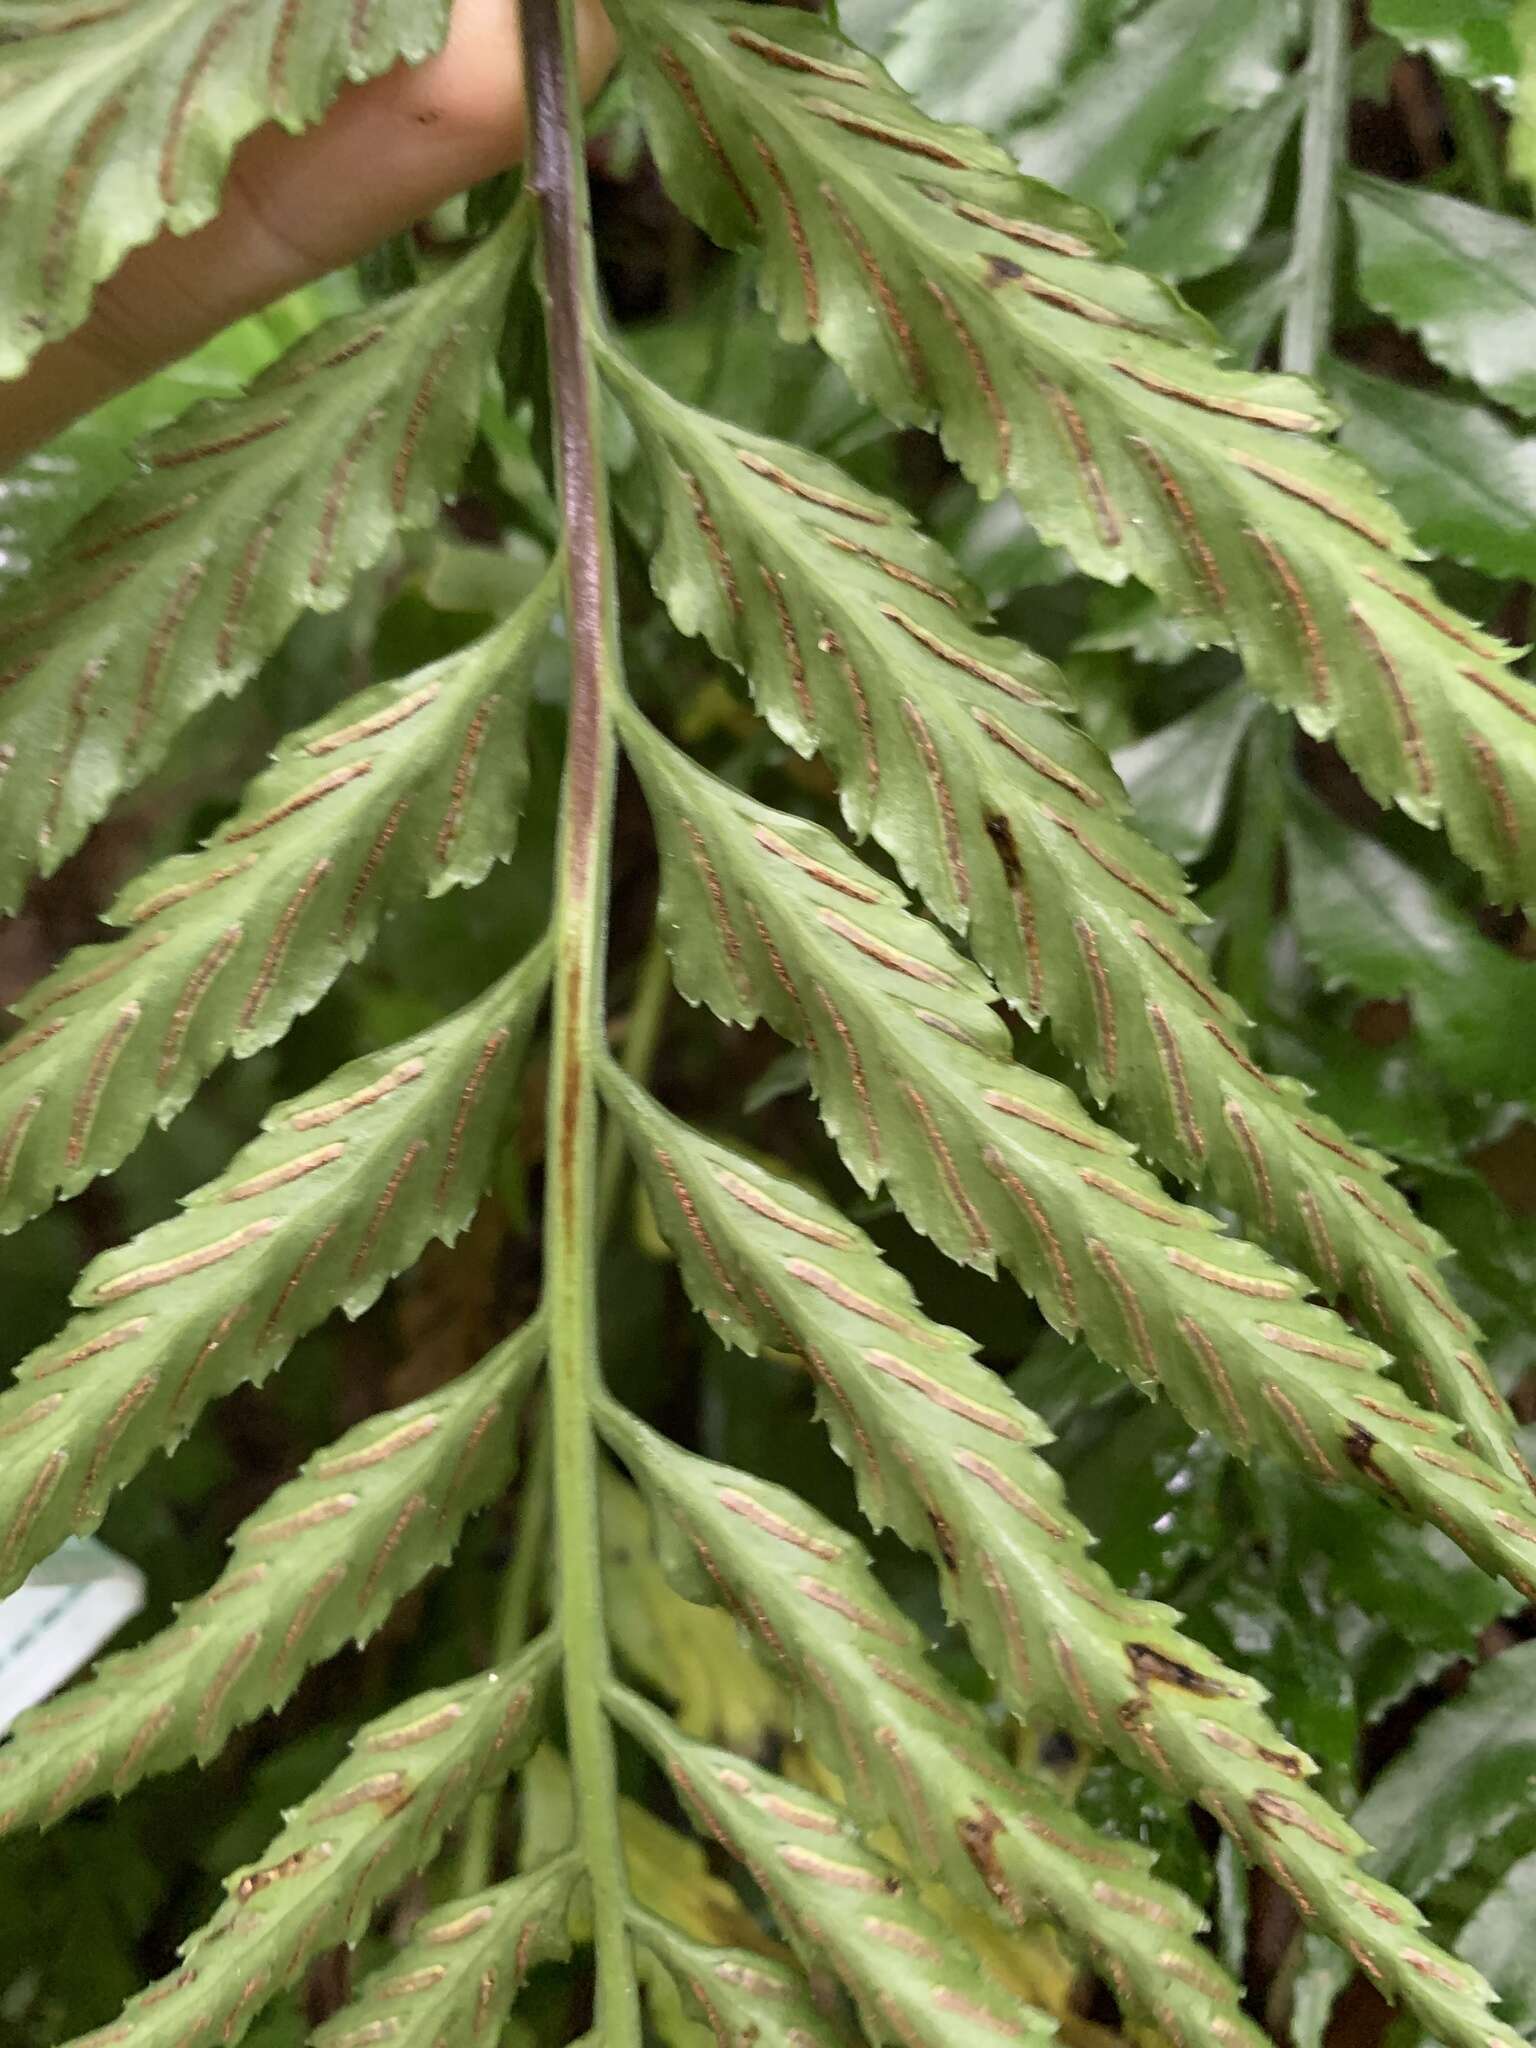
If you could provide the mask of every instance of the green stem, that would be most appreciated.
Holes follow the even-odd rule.
[[[1273,935],[1277,868],[1282,848],[1292,731],[1285,714],[1266,704],[1255,721],[1247,742],[1240,827],[1234,855],[1224,889],[1233,912],[1222,957],[1222,984],[1249,1015],[1258,1018],[1265,1013],[1269,983],[1269,951]]]
[[[578,1837],[590,1881],[597,1985],[595,2031],[607,2048],[641,2048],[641,2021],[627,1922],[627,1896],[614,1745],[605,1702],[612,1672],[603,1601],[597,1448],[590,1418],[599,1376],[597,1103],[592,1082],[593,1064],[603,1054],[604,980],[616,751],[611,702],[622,687],[608,507],[591,342],[597,319],[571,0],[523,0],[521,23],[532,132],[530,178],[539,220],[559,479],[566,540],[567,610],[571,677],[569,722],[558,840],[545,1246],[555,1538],[567,1732]]]
[[[627,1025],[620,1068],[628,1078],[642,1085],[646,1084],[660,1039],[672,986],[670,958],[659,933],[653,930],[640,968]],[[610,1125],[605,1141],[599,1179],[599,1210],[601,1234],[606,1237],[620,1192],[627,1153],[623,1135],[616,1125]]]
[[[491,1669],[504,1669],[528,1640],[534,1590],[545,1556],[545,1533],[549,1515],[551,1487],[551,1435],[542,1405],[531,1418],[531,1450],[520,1496],[521,1511],[516,1524],[515,1546],[503,1574],[492,1647]],[[486,1888],[494,1874],[496,1839],[505,1788],[498,1787],[483,1794],[472,1809],[461,1852],[456,1896],[467,1896]]]
[[[1491,210],[1503,211],[1505,202],[1504,181],[1498,146],[1483,96],[1470,83],[1454,76],[1442,75],[1441,84],[1455,141],[1457,159],[1478,202]]]
[[[1300,176],[1289,277],[1290,291],[1281,339],[1280,359],[1283,370],[1314,377],[1329,349],[1332,334],[1339,221],[1338,187],[1345,154],[1349,85],[1350,0],[1312,0],[1312,34],[1306,72],[1306,101],[1301,142]]]

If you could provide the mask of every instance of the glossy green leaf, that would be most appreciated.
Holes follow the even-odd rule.
[[[273,1109],[264,1133],[239,1153],[221,1176],[189,1197],[181,1213],[91,1263],[74,1292],[79,1311],[55,1339],[28,1356],[0,1397],[0,1437],[7,1451],[0,1483],[0,1587],[7,1591],[71,1532],[86,1532],[99,1522],[112,1495],[159,1449],[177,1443],[207,1403],[245,1380],[264,1378],[302,1335],[338,1306],[355,1318],[375,1300],[389,1276],[411,1265],[432,1238],[452,1240],[471,1218],[492,1168],[521,1056],[548,978],[544,949],[463,1010],[415,1037],[349,1063],[310,1092]]]
[[[1211,850],[1225,814],[1242,749],[1259,707],[1250,693],[1235,683],[1217,692],[1197,708],[1115,753],[1114,764],[1131,797],[1136,821],[1155,844],[1181,863],[1194,864]]]
[[[1425,1894],[1466,1867],[1480,1850],[1527,1811],[1529,1787],[1536,1772],[1536,1727],[1530,1709],[1536,1645],[1523,1643],[1476,1670],[1458,1696],[1426,1717],[1412,1740],[1378,1778],[1352,1818],[1375,1847],[1374,1871],[1412,1894]],[[1303,1987],[1308,2040],[1317,2041],[1329,2010],[1349,1975],[1334,1957],[1313,1956]]]
[[[339,608],[361,571],[382,559],[398,530],[428,524],[458,472],[479,406],[495,338],[497,312],[527,237],[517,214],[480,248],[433,280],[384,303],[325,323],[260,376],[248,394],[202,402],[137,446],[133,476],[54,547],[45,563],[0,602],[0,909],[13,909],[32,872],[52,873],[117,798],[158,764],[175,734],[212,698],[241,690],[301,614]]]
[[[1256,106],[1281,84],[1296,24],[1289,0],[1154,0],[1120,27],[1105,53],[1075,76],[1062,101],[1041,120],[1018,127],[1008,140],[1024,172],[1070,192],[1119,220],[1131,213],[1149,181],[1178,149],[1237,110]]]
[[[448,0],[376,0],[343,13],[310,0],[256,0],[232,13],[214,0],[122,0],[69,11],[48,0],[9,0],[0,50],[0,186],[7,194],[6,232],[0,251],[0,378],[16,377],[36,350],[84,320],[94,288],[130,250],[165,227],[184,235],[216,213],[231,152],[243,137],[271,118],[294,130],[317,120],[346,80],[374,76],[403,58],[419,61],[439,45],[447,25]]]
[[[963,123],[1001,134],[1031,117],[1056,98],[1087,31],[1105,11],[1104,0],[1018,0],[1001,16],[994,0],[918,0],[906,7],[878,53],[896,78],[938,120]]]
[[[1488,1978],[1495,1988],[1511,2025],[1528,2036],[1536,2024],[1536,1947],[1531,1940],[1531,1931],[1536,1922],[1536,1857],[1525,1857],[1513,1866],[1468,1919],[1456,1943],[1457,1952]]]
[[[512,619],[457,654],[344,702],[337,712],[284,741],[272,766],[249,785],[242,805],[200,851],[161,862],[128,885],[104,916],[125,933],[109,943],[78,948],[14,1005],[23,1026],[0,1051],[0,1227],[10,1227],[121,1163],[152,1121],[169,1122],[209,1070],[231,1053],[244,1058],[281,1036],[368,947],[388,909],[478,881],[513,849],[527,776],[524,730],[533,677],[558,587],[553,573]]]
[[[1137,216],[1128,232],[1127,256],[1138,265],[1174,280],[1198,279],[1237,259],[1250,244],[1265,214],[1278,162],[1297,120],[1302,102],[1298,88],[1285,84],[1251,110],[1227,121],[1194,159],[1177,165],[1149,206]]]
[[[1350,174],[1345,194],[1357,237],[1359,290],[1369,305],[1418,335],[1432,359],[1517,412],[1536,415],[1536,227],[1454,197],[1357,173]]]
[[[1412,50],[1427,52],[1441,70],[1480,86],[1492,87],[1508,98],[1519,68],[1511,0],[1370,0],[1371,22]]]
[[[1372,467],[1427,548],[1495,577],[1524,580],[1536,577],[1536,437],[1516,434],[1490,409],[1477,402],[1414,388],[1337,363],[1328,372],[1328,387],[1343,415],[1340,440]]]
[[[1371,998],[1410,1001],[1415,1029],[1430,1060],[1455,1085],[1501,1098],[1536,1100],[1536,1049],[1529,1027],[1529,1006],[1536,991],[1536,964],[1520,959],[1480,935],[1472,920],[1378,840],[1349,828],[1315,802],[1296,800],[1285,832],[1292,876],[1290,907],[1302,948],[1333,986],[1345,986]]]

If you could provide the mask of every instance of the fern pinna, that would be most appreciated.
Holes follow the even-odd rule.
[[[0,1593],[113,1512],[119,1492],[342,1313],[360,1329],[457,1239],[419,1348],[463,1312],[477,1211],[527,1226],[541,1272],[491,1276],[492,1334],[458,1341],[468,1369],[349,1394],[346,1428],[238,1523],[226,1567],[146,1635],[19,1720],[0,1752],[0,1846],[253,1744],[327,1659],[385,1636],[437,1566],[477,1559],[496,1613],[467,1631],[484,1669],[421,1651],[415,1682],[319,1761],[265,1851],[240,1854],[221,1905],[91,2041],[168,2048],[312,2022],[318,2048],[530,2038],[794,2044],[1087,2040],[1083,1986],[1096,1983],[1127,2029],[1238,2048],[1264,2031],[1236,1952],[1175,1864],[1037,1762],[1052,1732],[1199,1828],[1234,1889],[1244,1867],[1429,2035],[1460,2048],[1516,2041],[1478,1973],[1379,1872],[1283,1709],[1191,1618],[1104,1568],[1028,1394],[993,1367],[1046,1325],[1179,1415],[1230,1483],[1330,1488],[1368,1544],[1411,1524],[1505,1585],[1487,1610],[1536,1600],[1536,1487],[1480,1332],[1442,1270],[1448,1243],[1394,1182],[1390,1159],[1260,1060],[1258,1032],[1212,970],[1189,880],[1147,836],[1059,667],[994,625],[959,564],[900,499],[901,475],[732,419],[602,311],[568,0],[522,0],[534,158],[455,216],[468,248],[394,257],[388,289],[319,320],[245,390],[208,399],[148,434],[116,493],[86,511],[0,603],[0,893],[12,911],[128,796],[198,743],[213,703],[298,682],[302,716],[195,851],[177,841],[108,893],[105,937],[53,948],[0,1051],[0,1222],[14,1231],[154,1152],[149,1128],[194,1121],[234,1055],[262,1126],[142,1228],[112,1232],[0,1396]],[[783,339],[820,342],[865,410],[926,430],[980,494],[1017,493],[1037,535],[1107,582],[1139,577],[1193,643],[1234,649],[1254,684],[1516,903],[1536,878],[1536,717],[1510,653],[1409,568],[1407,531],[1348,455],[1312,382],[1234,369],[1168,286],[1123,264],[1093,211],[1027,178],[982,134],[931,119],[826,18],[744,0],[615,0],[629,147],[648,146],[674,204],[726,249],[748,251]],[[342,86],[436,47],[444,7],[20,7],[0,46],[3,372],[16,376],[138,242],[212,216],[235,145],[263,119],[313,123]],[[675,1268],[708,1369],[813,1405],[841,1465],[797,1492],[702,1421],[687,1448],[688,1400],[623,1333],[612,1273]],[[764,1099],[809,1085],[822,1128],[783,1163],[675,1113],[652,1083],[670,980],[736,1035]],[[488,908],[459,1001],[390,994],[391,933],[432,954],[431,900]],[[376,674],[367,623],[452,574],[474,575],[473,625]],[[302,1054],[308,1029],[355,995],[362,1044],[328,1074]],[[517,862],[562,741],[552,884]],[[658,1602],[730,1703],[718,1712],[646,1629]],[[974,1270],[997,1346],[952,1325],[945,1262]],[[474,545],[476,490],[515,507],[522,554]],[[731,1693],[737,1635],[709,1634],[687,1604],[721,1607],[764,1668]],[[745,680],[762,729],[714,675],[687,694],[699,644]],[[608,959],[643,956],[621,1031],[609,1026]],[[364,1968],[316,2011],[316,1972],[360,1947]],[[489,1578],[480,1510],[496,1507],[513,1539]],[[643,843],[644,891],[618,892],[625,839]],[[650,953],[621,928],[657,893]],[[565,1837],[537,1823],[567,1771]]]

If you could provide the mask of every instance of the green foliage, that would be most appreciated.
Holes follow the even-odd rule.
[[[434,283],[321,327],[238,398],[206,400],[152,438],[141,452],[141,471],[61,541],[49,567],[17,589],[2,617],[7,663],[0,736],[6,795],[0,874],[6,907],[13,907],[28,873],[53,871],[120,792],[157,765],[174,733],[215,695],[240,689],[301,613],[340,606],[359,573],[383,557],[397,528],[427,523],[460,466],[485,379],[489,309],[499,303],[523,241],[517,219]],[[333,461],[316,461],[315,448],[335,450]]]
[[[249,132],[273,117],[295,130],[316,120],[345,81],[375,75],[402,58],[421,59],[440,43],[449,13],[444,0],[377,0],[344,15],[308,0],[261,0],[231,16],[205,0],[176,0],[167,8],[133,0],[61,11],[45,0],[20,0],[8,8],[0,60],[0,104],[5,108],[0,179],[10,201],[0,286],[0,376],[14,377],[40,345],[70,331],[86,316],[93,287],[163,225],[184,234],[215,215],[232,149]]]
[[[478,1792],[499,1783],[528,1756],[537,1738],[554,1662],[551,1645],[541,1642],[504,1672],[488,1671],[464,1683],[424,1694],[360,1731],[346,1761],[291,1815],[260,1857],[229,1875],[226,1901],[183,1948],[183,1967],[147,1988],[125,2007],[123,2023],[146,2042],[177,2042],[192,2028],[232,2042],[242,2038],[256,2016],[258,1997],[270,1997],[296,1978],[313,1956],[338,1942],[356,1942],[376,1902],[431,1860],[445,1832]]]
[[[120,1163],[154,1117],[165,1121],[187,1102],[200,1078],[230,1051],[244,1057],[280,1035],[366,946],[390,906],[478,880],[512,849],[527,771],[522,735],[535,656],[555,593],[548,580],[541,595],[483,641],[397,683],[381,684],[286,743],[276,764],[252,784],[240,809],[198,853],[175,856],[134,881],[106,914],[126,935],[73,953],[17,1006],[25,1027],[3,1054],[0,1218],[11,1226]]]
[[[1526,9],[1374,0],[1353,87],[1392,86],[1445,157],[1415,177],[1328,111],[1325,10],[1238,0],[854,0],[817,12],[723,0],[615,0],[624,86],[602,102],[604,206],[594,222],[569,66],[570,0],[522,0],[536,161],[524,195],[498,180],[416,241],[247,324],[37,452],[0,486],[0,971],[18,1022],[0,1048],[0,1225],[9,1231],[10,1383],[0,1390],[0,1593],[98,1523],[147,1573],[144,1622],[0,1745],[0,2030],[19,2047],[473,2048],[488,2040],[811,2048],[1340,2040],[1363,1980],[1407,2039],[1507,2048],[1535,2026],[1530,1685],[1536,1490],[1519,1432],[1536,1384],[1527,924],[1536,878],[1536,721],[1524,657],[1465,615],[1519,621],[1531,566],[1532,246],[1499,157]],[[210,219],[238,141],[266,119],[307,126],[344,85],[436,44],[446,8],[128,0],[61,12],[24,1],[0,32],[0,377],[84,319],[94,287],[146,238]],[[1316,380],[1256,369],[1277,330]]]
[[[1536,379],[1519,337],[1536,309],[1536,229],[1447,195],[1407,189],[1381,179],[1357,175],[1348,183],[1348,205],[1359,243],[1359,285],[1366,302],[1419,336],[1429,354],[1448,371],[1475,384],[1512,409],[1526,415],[1536,411]]]
[[[1011,484],[1043,537],[1066,545],[1082,568],[1113,581],[1139,575],[1200,638],[1234,645],[1250,677],[1317,734],[1332,733],[1372,794],[1445,827],[1454,846],[1513,900],[1533,894],[1536,758],[1520,684],[1505,679],[1498,645],[1439,606],[1430,588],[1401,565],[1408,534],[1365,477],[1318,437],[1331,418],[1306,386],[1218,367],[1199,323],[1139,275],[1107,263],[1108,242],[1092,217],[1019,178],[1000,150],[926,124],[871,65],[849,59],[821,25],[785,10],[765,36],[762,17],[734,7],[626,0],[618,15],[630,33],[662,165],[680,199],[717,240],[765,240],[764,290],[789,338],[815,333],[874,404],[905,421],[941,421],[948,450],[986,496]],[[734,110],[750,105],[763,149],[753,146]]]

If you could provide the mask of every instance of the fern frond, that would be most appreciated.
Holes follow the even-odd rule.
[[[14,1006],[25,1027],[0,1052],[0,1227],[14,1228],[60,1192],[72,1193],[126,1158],[153,1118],[168,1123],[209,1070],[231,1051],[242,1058],[275,1040],[324,994],[349,960],[362,955],[387,911],[404,900],[474,883],[514,846],[527,772],[523,733],[533,674],[558,585],[553,572],[513,618],[464,650],[405,678],[359,694],[327,719],[289,738],[233,816],[200,851],[163,861],[129,885],[106,914],[125,934],[107,944],[80,947]]]
[[[529,1971],[544,1961],[562,1959],[570,1950],[569,1920],[572,1896],[581,1879],[579,1862],[568,1854],[494,1888],[455,1900],[418,1921],[406,1946],[366,1979],[356,1998],[311,2035],[312,2048],[361,2048],[361,2044],[387,2040],[397,2048],[474,2048],[474,2043],[497,2041]]]
[[[655,817],[664,864],[660,918],[684,994],[734,1023],[767,1022],[807,1052],[822,1117],[856,1180],[869,1193],[884,1183],[910,1220],[952,1257],[988,1271],[1005,1262],[1064,1334],[1081,1330],[1093,1348],[1145,1390],[1158,1385],[1198,1428],[1211,1429],[1242,1456],[1263,1447],[1316,1479],[1353,1481],[1451,1534],[1476,1560],[1536,1598],[1536,1529],[1525,1490],[1458,1448],[1451,1423],[1412,1404],[1380,1376],[1386,1358],[1329,1311],[1306,1300],[1306,1284],[1253,1246],[1225,1236],[1209,1213],[1169,1198],[1121,1140],[1093,1121],[1067,1089],[1017,1064],[982,977],[899,894],[821,828],[773,811],[726,787],[627,712],[624,735]]]
[[[542,948],[463,1010],[415,1037],[347,1064],[316,1088],[274,1109],[261,1134],[172,1218],[91,1263],[74,1293],[81,1309],[55,1340],[28,1355],[0,1399],[0,1441],[7,1447],[0,1483],[0,1588],[8,1590],[71,1532],[82,1533],[99,1523],[111,1495],[160,1448],[177,1443],[207,1403],[243,1381],[264,1378],[302,1334],[339,1306],[355,1318],[433,1237],[450,1240],[469,1222],[490,1172],[525,1044],[548,979],[547,951]]]
[[[180,727],[217,695],[237,693],[302,613],[335,610],[361,571],[382,558],[398,529],[426,525],[457,476],[479,407],[509,276],[527,248],[523,218],[519,215],[439,278],[315,330],[237,398],[204,401],[139,446],[137,471],[0,604],[0,791],[0,912],[14,909],[30,873],[54,871],[119,795],[158,764]]]
[[[1507,667],[1511,651],[1452,612],[1404,562],[1412,547],[1404,526],[1353,462],[1319,436],[1333,419],[1307,383],[1221,368],[1205,327],[1153,280],[1108,261],[1114,247],[1097,215],[1021,176],[1003,151],[974,132],[929,121],[873,62],[813,16],[720,0],[617,0],[616,9],[662,173],[678,201],[718,242],[764,247],[763,293],[790,339],[815,335],[863,393],[898,420],[942,425],[947,448],[985,495],[1013,487],[1042,537],[1065,545],[1085,571],[1115,581],[1137,575],[1202,639],[1235,646],[1255,684],[1291,710],[1310,733],[1331,734],[1375,797],[1446,829],[1454,846],[1507,899],[1536,896],[1536,700]]]
[[[468,1518],[508,1484],[516,1465],[515,1416],[544,1353],[542,1328],[531,1323],[453,1384],[408,1405],[370,1418],[319,1453],[234,1534],[230,1564],[209,1591],[180,1610],[175,1621],[138,1648],[109,1657],[65,1697],[23,1715],[0,1753],[0,1834],[53,1823],[82,1802],[107,1791],[120,1797],[143,1778],[216,1755],[232,1730],[285,1702],[309,1666],[374,1633],[404,1593],[451,1553]]]
[[[972,598],[954,565],[897,504],[861,488],[832,464],[725,424],[674,400],[613,354],[606,365],[642,435],[664,516],[652,577],[677,623],[745,671],[773,730],[804,755],[820,748],[837,772],[843,811],[855,833],[875,836],[942,920],[962,932],[997,988],[1035,1025],[1044,1018],[1149,1154],[1186,1181],[1210,1188],[1332,1297],[1346,1295],[1374,1337],[1403,1360],[1480,1453],[1525,1485],[1509,1412],[1478,1354],[1478,1336],[1434,1270],[1448,1248],[1418,1223],[1375,1156],[1350,1143],[1296,1082],[1269,1077],[1252,1060],[1248,1020],[1215,986],[1187,927],[1198,920],[1183,874],[1138,833],[1118,781],[1096,747],[1063,716],[1064,686],[1056,670],[1014,642],[974,629]]]
[[[7,227],[0,263],[0,379],[17,377],[38,347],[77,326],[87,314],[93,289],[127,253],[165,227],[184,234],[214,217],[234,145],[270,118],[295,130],[318,119],[344,82],[380,74],[400,59],[421,60],[439,46],[447,25],[448,0],[372,0],[368,6],[339,11],[312,0],[257,0],[233,11],[214,0],[119,0],[69,11],[48,0],[9,0],[0,52],[0,187],[7,195]]]
[[[1068,1932],[1116,1985],[1126,2002],[1175,2039],[1257,2043],[1261,2038],[1240,2013],[1240,1991],[1195,1940],[1201,1916],[1187,1897],[1156,1880],[1147,1853],[1100,1838],[1049,1791],[1010,1770],[991,1742],[978,1712],[956,1696],[932,1668],[916,1628],[882,1592],[861,1544],[784,1489],[680,1451],[612,1407],[603,1414],[604,1433],[638,1480],[658,1519],[661,1555],[678,1590],[695,1600],[727,1602],[778,1670],[796,1686],[816,1753],[843,1777],[851,1810],[867,1828],[896,1827],[917,1869],[942,1879],[957,1896],[1015,1928],[1043,1914]]]
[[[788,1696],[740,1637],[735,1621],[726,1614],[678,1599],[656,1557],[650,1539],[650,1517],[640,1495],[611,1468],[603,1468],[600,1517],[606,1608],[613,1648],[629,1672],[673,1708],[682,1732],[744,1753],[766,1754],[768,1744],[794,1739],[794,1715]]]
[[[806,1981],[797,1972],[751,1952],[727,1949],[694,1940],[660,1917],[637,1906],[630,1911],[634,1937],[665,1968],[721,2044],[761,2044],[761,2048],[834,2048],[841,2038],[814,2007]]]
[[[680,1259],[687,1289],[722,1338],[753,1354],[770,1344],[800,1354],[815,1379],[824,1420],[856,1476],[865,1513],[935,1560],[949,1608],[1018,1715],[1047,1714],[1198,1804],[1389,1992],[1411,2006],[1440,2039],[1473,2048],[1507,2037],[1486,2014],[1487,1986],[1424,1940],[1418,1909],[1358,1868],[1369,1846],[1306,1785],[1316,1766],[1263,1713],[1261,1689],[1181,1631],[1173,1609],[1127,1596],[1091,1558],[1092,1540],[1068,1507],[1059,1477],[1039,1453],[1050,1433],[978,1360],[963,1335],[931,1321],[868,1238],[822,1199],[694,1132],[610,1074],[605,1092],[624,1124],[664,1233]],[[864,1653],[887,1655],[883,1637]]]
[[[130,2033],[136,2048],[169,2048],[202,2036],[229,2044],[239,2041],[266,2003],[295,1981],[312,1958],[341,1942],[356,1944],[377,1902],[432,1859],[445,1835],[481,1790],[498,1785],[532,1752],[557,1659],[546,1639],[504,1670],[422,1695],[362,1729],[346,1761],[294,1811],[260,1860],[226,1879],[228,1898],[182,1949],[183,1966],[130,1999],[117,2022],[72,2044],[69,2048],[104,2048]]]
[[[616,1687],[611,1701],[615,1717],[660,1763],[689,1814],[748,1870],[774,1908],[776,1919],[808,1966],[829,1965],[855,2000],[872,2041],[935,2048],[1004,2040],[1048,2041],[1055,2030],[1045,2015],[1021,2007],[955,1954],[944,1929],[895,1868],[862,1843],[849,1821],[826,1801],[730,1753],[691,1741],[638,1696]]]

